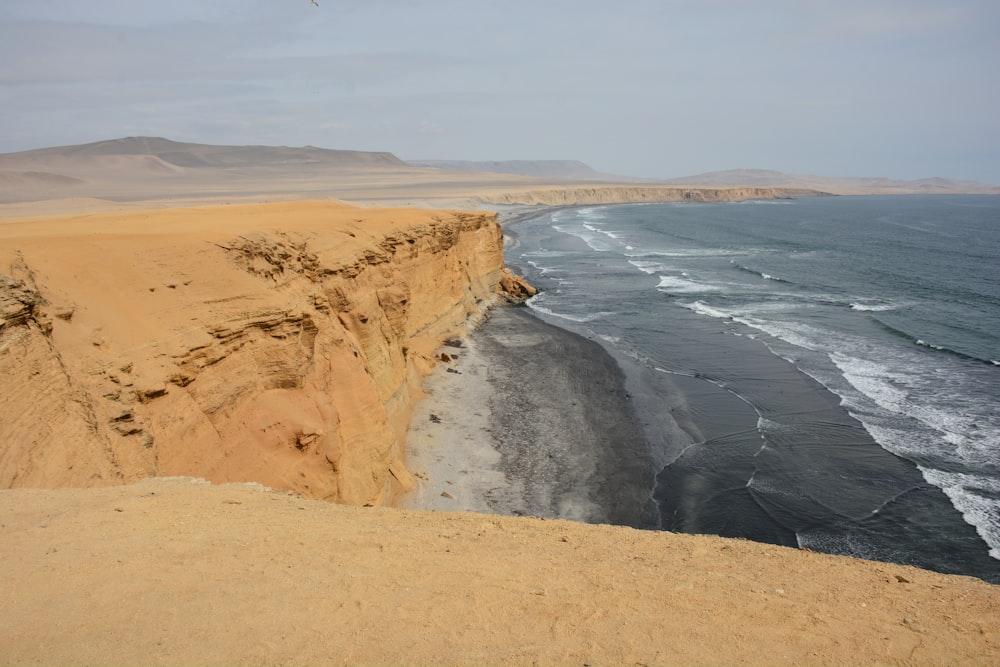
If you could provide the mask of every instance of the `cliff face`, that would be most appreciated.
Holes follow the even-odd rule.
[[[0,231],[0,327],[0,487],[100,486],[160,475],[190,475],[216,482],[249,481],[351,504],[379,503],[396,482],[404,488],[411,482],[399,451],[422,375],[433,366],[433,352],[445,337],[464,331],[471,317],[483,312],[503,287],[516,292],[517,283],[503,267],[501,230],[492,214],[357,209],[339,205],[301,203],[169,210],[0,224]]]
[[[724,202],[757,199],[774,199],[807,196],[821,196],[827,193],[804,188],[766,187],[692,187],[670,186],[595,186],[591,187],[571,187],[533,190],[512,193],[508,192],[486,195],[480,198],[487,203],[509,205],[559,205],[658,202]]]

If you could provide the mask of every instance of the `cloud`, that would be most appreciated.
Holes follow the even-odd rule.
[[[948,136],[948,153],[936,153],[953,165],[963,153],[980,173],[1000,131],[1000,93],[991,86],[1000,52],[992,27],[1000,23],[1000,4],[965,0],[943,4],[926,0],[755,0],[633,0],[613,5],[603,0],[509,0],[321,0],[318,9],[307,0],[179,0],[165,4],[117,0],[3,0],[0,15],[0,151],[142,133],[210,143],[274,143],[385,150],[431,158],[579,158],[604,171],[653,176],[671,176],[729,166],[768,166],[788,170],[829,162],[830,170],[849,174],[853,154],[859,171],[880,164],[879,172],[900,176],[939,173],[930,150],[921,153],[923,162],[900,158],[903,145]],[[999,163],[990,178],[1000,181]]]

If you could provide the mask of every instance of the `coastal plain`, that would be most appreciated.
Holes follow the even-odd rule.
[[[527,387],[546,358],[561,363],[551,328],[517,323],[530,315],[510,308],[469,338],[491,308],[506,298],[523,298],[531,289],[503,268],[503,231],[489,207],[671,198],[789,196],[793,191],[557,183],[508,175],[472,176],[361,160],[297,182],[291,170],[260,168],[252,180],[209,177],[161,157],[90,156],[80,168],[52,181],[52,164],[77,164],[60,152],[45,167],[8,174],[6,202],[0,211],[0,664],[1000,664],[999,588],[976,579],[741,541],[547,519],[561,515],[598,523],[643,523],[642,498],[584,497],[572,485],[553,495],[556,481],[519,476],[514,459],[541,475],[551,459],[595,478],[636,473],[619,461],[577,455],[573,445],[607,438],[601,423],[608,414],[584,414],[601,393],[620,391],[613,362],[586,381],[586,369],[569,370],[557,392]],[[567,420],[524,438],[517,405]],[[499,454],[481,443],[515,435],[509,451]],[[592,367],[600,356],[582,341],[577,356]],[[627,423],[603,425],[628,443]],[[439,511],[400,509],[422,501]]]

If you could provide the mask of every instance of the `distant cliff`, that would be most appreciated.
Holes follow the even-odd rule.
[[[486,161],[436,160],[409,160],[408,164],[419,167],[426,167],[450,171],[464,171],[519,175],[543,179],[553,179],[577,181],[635,181],[636,179],[598,172],[583,162],[572,160],[520,160]]]
[[[507,192],[485,195],[480,198],[486,203],[508,205],[558,205],[657,202],[722,202],[758,199],[775,199],[810,196],[822,196],[829,193],[803,188],[745,187],[708,187],[607,185],[607,186],[550,188],[517,192]]]
[[[191,475],[215,482],[251,481],[316,497],[354,504],[379,503],[392,488],[410,484],[399,451],[422,375],[434,365],[433,352],[446,337],[460,332],[504,291],[531,292],[503,267],[501,230],[493,214],[360,209],[339,205],[305,203],[162,210],[85,216],[36,222],[5,222],[0,231],[0,432],[0,487],[102,486],[162,475]]]

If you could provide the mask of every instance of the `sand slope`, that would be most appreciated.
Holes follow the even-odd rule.
[[[997,588],[973,579],[737,541],[536,519],[346,507],[235,485],[212,487],[182,479],[159,479],[121,488],[0,491],[0,664],[198,665],[345,664],[737,664],[996,665],[1000,654],[1000,596]]]

